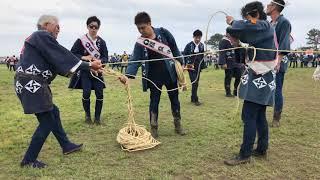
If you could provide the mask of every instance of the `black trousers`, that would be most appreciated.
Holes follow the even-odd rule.
[[[149,83],[148,85],[150,88],[150,103],[149,105],[150,121],[151,124],[151,113],[155,115],[156,116],[155,121],[156,124],[154,125],[158,125],[158,118],[159,106],[161,95],[161,91],[158,90],[153,84]],[[172,112],[180,112],[180,104],[178,94],[179,96],[179,91],[178,90],[167,92],[171,103],[171,108]],[[161,90],[163,85],[169,90],[170,89],[174,89],[178,87],[177,84],[177,82],[174,83],[169,81],[170,80],[152,80]]]
[[[296,61],[290,61],[290,63],[289,68],[290,66],[291,68],[293,63],[293,68],[297,68],[298,66],[298,62]]]
[[[242,118],[244,125],[243,138],[243,142],[241,146],[240,155],[241,157],[246,158],[250,157],[252,154],[254,144],[256,136],[256,134],[258,134],[258,138],[257,149],[258,152],[263,152],[267,151],[268,147],[269,135],[268,123],[266,117],[266,106],[247,101],[244,101],[242,112]]]
[[[190,81],[193,82],[195,81],[194,85],[193,83],[192,86],[191,101],[193,102],[197,102],[199,101],[198,94],[198,90],[200,75],[201,72],[199,72],[199,77],[198,75],[198,71],[194,70],[195,71],[188,71],[189,73]]]
[[[83,103],[83,107],[85,111],[87,116],[91,116],[90,109],[90,99],[92,87],[93,87],[96,96],[95,115],[95,119],[99,120],[100,118],[101,113],[103,104],[103,92],[104,84],[98,80],[92,77],[91,74],[87,73],[83,73],[82,75],[81,73],[81,80],[83,91],[83,100],[82,98]]]
[[[58,107],[54,105],[54,106],[53,110],[46,112],[35,114],[38,120],[39,124],[32,137],[32,139],[28,149],[24,157],[23,161],[28,162],[33,162],[36,160],[41,149],[50,132],[52,132],[58,141],[62,149],[67,146],[70,142],[62,126],[60,118],[60,113]]]
[[[10,65],[9,69],[10,69],[11,72],[12,70],[15,71],[15,65]]]
[[[121,66],[121,73],[123,73],[123,68],[124,70],[124,74],[126,72],[127,68],[127,66]]]
[[[234,87],[234,95],[237,95],[237,89],[239,85],[241,77],[241,68],[233,68],[231,69],[225,69],[225,79],[224,83],[226,92],[227,95],[231,95],[231,81],[233,77],[235,78]]]

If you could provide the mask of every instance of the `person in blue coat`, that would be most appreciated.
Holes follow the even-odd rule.
[[[271,17],[271,23],[274,27],[276,32],[277,40],[278,45],[279,43],[279,50],[290,50],[290,46],[291,42],[290,38],[291,30],[292,29],[291,24],[288,19],[285,18],[281,13],[286,5],[285,0],[272,0],[267,6],[267,15]],[[284,101],[283,92],[283,87],[285,74],[288,68],[288,61],[289,61],[287,56],[290,52],[278,52],[278,64],[276,68],[277,72],[276,77],[276,85],[275,102],[273,118],[272,127],[280,127],[280,121],[283,108]]]
[[[75,74],[71,79],[70,83],[69,88],[76,89],[83,89],[82,102],[85,113],[85,122],[92,125],[90,106],[90,102],[91,90],[95,90],[96,99],[95,108],[94,123],[100,126],[101,122],[100,118],[103,104],[103,89],[105,88],[105,84],[103,82],[103,78],[102,74],[96,73],[89,70],[78,70]],[[71,52],[80,59],[84,61],[90,61],[95,58],[100,59],[103,64],[108,63],[108,52],[107,48],[106,43],[101,37],[97,35],[99,29],[101,25],[100,20],[95,16],[93,16],[88,18],[86,22],[88,31],[88,33],[77,39],[72,48],[71,47]]]
[[[266,156],[269,142],[269,135],[268,125],[266,117],[266,110],[267,106],[272,106],[274,102],[275,84],[275,74],[274,69],[276,65],[276,53],[272,51],[268,51],[256,50],[256,56],[254,56],[254,49],[248,49],[248,57],[250,61],[247,63],[248,67],[241,78],[241,82],[239,90],[239,97],[244,100],[242,111],[242,118],[244,125],[243,140],[239,154],[234,158],[225,161],[225,164],[232,166],[251,162],[251,155],[263,157]],[[274,34],[274,29],[271,24],[267,21],[267,15],[265,14],[263,4],[257,1],[255,1],[245,5],[241,11],[242,16],[245,20],[234,20],[232,16],[227,16],[227,23],[232,26],[227,28],[227,32],[233,37],[238,39],[242,42],[257,48],[275,49]],[[258,135],[257,149],[253,150],[256,134]],[[261,66],[267,67],[261,70]]]
[[[192,103],[197,106],[201,105],[198,95],[198,89],[201,70],[205,68],[206,64],[203,59],[204,57],[204,45],[201,41],[202,36],[202,32],[199,30],[197,30],[193,32],[193,41],[187,44],[184,50],[184,55],[188,57],[185,57],[186,67],[188,67],[188,71],[190,79],[191,82],[195,82],[192,84],[191,101]],[[189,55],[194,55],[192,56],[187,56]]]
[[[140,66],[142,66],[142,73],[143,77],[147,78],[155,83],[157,87],[161,88],[165,85],[168,90],[178,88],[177,77],[174,61],[170,59],[158,61],[148,62],[135,62],[135,61],[155,59],[164,58],[164,56],[157,52],[152,50],[148,49],[137,42],[134,47],[134,50],[129,62],[126,74],[129,78],[134,78]],[[152,27],[151,23],[151,19],[149,15],[145,12],[139,12],[135,17],[135,22],[136,26],[142,37],[154,40],[169,46],[172,53],[174,57],[181,56],[181,54],[177,46],[174,38],[171,33],[167,30],[163,28],[156,28]],[[154,138],[158,138],[158,119],[159,105],[161,93],[153,84],[144,79],[142,80],[143,86],[143,91],[147,91],[147,89],[150,89],[150,100],[149,111],[150,117],[151,133]],[[175,131],[177,134],[184,135],[185,133],[181,125],[180,103],[179,100],[179,90],[167,92],[170,98],[172,114],[174,119]],[[183,65],[183,58],[178,58],[178,61]]]
[[[227,33],[222,39],[219,43],[219,50],[224,50],[226,51],[220,51],[219,54],[219,58],[218,62],[221,67],[225,70],[225,77],[224,84],[226,93],[226,97],[233,97],[238,95],[238,85],[239,87],[242,71],[243,65],[245,62],[245,49],[225,50],[228,49],[234,48],[237,43],[238,42],[233,42],[232,37]],[[231,81],[233,77],[235,78],[233,94],[231,94]]]
[[[68,76],[78,70],[91,70],[100,71],[102,67],[101,61],[96,60],[89,62],[83,62],[81,61],[69,51],[59,44],[56,39],[60,30],[58,18],[50,15],[44,15],[39,18],[37,26],[39,30],[35,32],[25,40],[20,59],[14,79],[15,91],[22,105],[25,114],[35,114],[39,123],[39,124],[33,135],[28,149],[21,163],[21,167],[44,168],[46,164],[36,159],[48,135],[52,132],[58,141],[64,154],[69,154],[79,150],[82,148],[82,144],[73,144],[68,138],[62,126],[60,116],[60,112],[57,106],[52,102],[53,96],[50,87],[50,83],[54,80],[57,75]]]

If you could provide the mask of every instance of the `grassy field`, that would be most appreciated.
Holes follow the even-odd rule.
[[[71,140],[78,143],[84,143],[86,147],[80,152],[67,156],[63,156],[60,148],[52,133],[48,138],[41,152],[39,159],[50,165],[44,170],[25,169],[20,168],[19,164],[37,125],[37,121],[34,115],[24,115],[20,104],[14,92],[13,83],[13,73],[7,71],[5,65],[0,65],[0,179],[162,179],[320,179],[320,117],[318,113],[320,109],[320,83],[315,83],[310,79],[314,69],[290,69],[286,76],[285,89],[286,100],[281,129],[270,129],[270,144],[268,160],[255,159],[253,163],[235,167],[226,167],[222,161],[238,153],[242,137],[242,125],[239,115],[235,116],[237,100],[224,98],[223,83],[224,72],[208,69],[202,73],[199,95],[203,105],[199,107],[193,106],[190,102],[190,92],[184,92],[180,94],[182,117],[183,124],[188,133],[185,137],[177,136],[174,132],[168,97],[164,92],[160,103],[159,130],[161,145],[153,149],[145,151],[132,153],[123,152],[116,140],[117,132],[125,125],[127,118],[126,95],[121,84],[113,78],[107,78],[107,88],[105,92],[105,102],[103,110],[103,116],[104,126],[99,127],[84,125],[84,114],[81,103],[81,91],[67,89],[68,79],[60,77],[53,82],[52,87],[55,103],[60,108],[63,124]],[[148,110],[149,94],[142,92],[140,79],[131,82],[137,124],[145,125],[149,130]],[[268,119],[270,123],[272,108],[268,108]],[[91,99],[95,99],[93,92]]]

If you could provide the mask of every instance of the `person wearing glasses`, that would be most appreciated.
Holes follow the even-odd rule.
[[[76,144],[70,141],[61,123],[59,108],[52,102],[53,96],[50,87],[50,85],[57,75],[68,76],[80,69],[85,70],[93,69],[96,71],[102,71],[102,65],[100,61],[95,59],[91,62],[85,62],[81,61],[68,50],[59,44],[56,39],[60,31],[59,21],[57,17],[50,15],[42,15],[39,19],[37,24],[38,30],[34,32],[25,40],[18,64],[14,80],[14,88],[23,108],[25,114],[34,114],[38,120],[39,124],[33,135],[29,146],[20,164],[22,167],[41,168],[45,168],[47,165],[37,159],[42,147],[50,133],[52,132],[62,149],[63,154],[66,155],[81,150],[83,145],[81,144]]]
[[[76,89],[82,89],[83,93],[82,102],[85,113],[85,122],[88,124],[92,124],[90,108],[90,100],[91,90],[95,90],[96,99],[95,108],[94,123],[97,125],[101,125],[100,117],[103,104],[103,90],[105,86],[102,74],[87,70],[81,70],[76,73],[72,78],[70,82],[69,88]],[[89,62],[95,59],[99,59],[104,64],[108,62],[108,52],[107,48],[106,43],[102,38],[97,35],[101,24],[100,20],[95,16],[93,16],[88,18],[86,23],[88,31],[88,33],[84,35],[77,39],[72,48],[71,51],[73,54],[83,61],[87,61]]]

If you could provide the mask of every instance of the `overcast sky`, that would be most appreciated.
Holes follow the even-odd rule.
[[[1,0],[0,5],[1,9],[0,14],[0,37],[1,41],[0,46],[0,56],[19,54],[25,38],[29,36],[32,32],[36,30],[36,23],[40,15],[45,14],[52,14],[59,17],[61,29],[58,40],[66,48],[70,49],[77,38],[87,32],[86,25],[86,20],[89,16],[96,15],[103,22],[98,34],[106,41],[110,53],[119,53],[125,50],[131,53],[138,33],[133,21],[136,12],[145,11],[151,15],[152,21],[154,27],[165,27],[173,34],[176,39],[179,48],[183,49],[186,44],[192,39],[192,32],[196,29],[201,29],[204,33],[206,28],[210,15],[217,11],[221,10],[226,12],[236,18],[240,18],[240,8],[252,0],[107,0],[50,0]],[[320,5],[320,1],[316,0],[289,0],[290,5],[282,12],[291,22],[293,28],[292,33],[295,40],[293,47],[297,47],[305,45],[305,40],[306,34],[310,29],[315,28],[320,29],[320,24],[318,19],[320,15],[319,9]],[[218,15],[214,17],[209,30],[208,36],[218,33],[224,33],[226,27],[224,15]],[[261,0],[266,5],[271,0]]]

